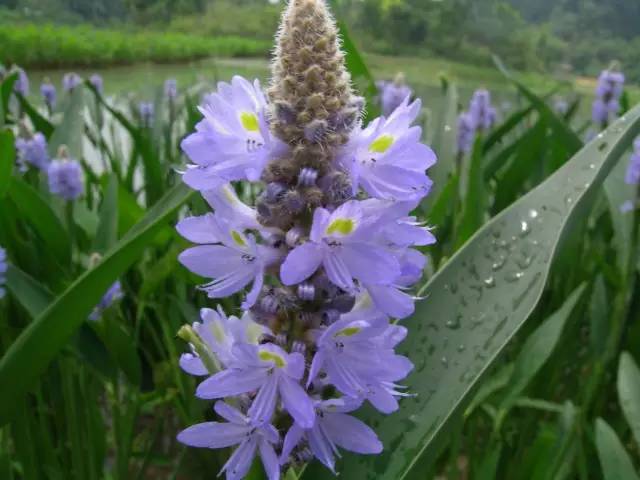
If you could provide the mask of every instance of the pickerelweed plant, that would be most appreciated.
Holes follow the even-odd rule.
[[[224,467],[228,480],[245,477],[257,451],[270,480],[279,478],[282,467],[298,467],[315,457],[334,473],[338,447],[362,454],[378,454],[384,448],[373,430],[350,414],[366,402],[386,415],[399,409],[398,398],[411,394],[399,384],[413,368],[411,361],[393,350],[406,337],[408,330],[392,321],[412,315],[415,301],[410,289],[421,277],[426,259],[415,247],[435,243],[432,233],[410,213],[430,191],[431,182],[425,171],[437,161],[432,149],[420,143],[421,128],[411,125],[420,111],[420,101],[409,104],[408,96],[392,114],[362,126],[363,99],[353,93],[334,23],[323,0],[291,0],[282,18],[272,70],[272,82],[264,96],[259,84],[237,77],[206,98],[200,110],[204,118],[181,146],[192,162],[183,174],[183,181],[200,192],[215,212],[182,220],[176,228],[183,237],[197,244],[180,255],[182,265],[211,281],[200,287],[211,299],[224,298],[247,289],[239,316],[229,316],[220,308],[202,310],[202,321],[182,328],[179,336],[189,342],[192,350],[181,357],[181,367],[190,374],[208,377],[196,388],[198,398],[216,400],[215,411],[222,420],[194,425],[179,433],[178,440],[194,447],[220,448],[238,445]],[[254,207],[243,202],[236,193],[237,182],[260,182],[262,190]]]

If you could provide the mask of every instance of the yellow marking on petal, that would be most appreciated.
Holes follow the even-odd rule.
[[[266,350],[261,350],[258,356],[261,360],[266,361],[273,361],[278,368],[283,368],[286,364],[285,360],[281,356],[274,353]]]
[[[232,187],[228,185],[226,185],[222,187],[222,191],[225,198],[230,204],[234,204],[238,202],[240,202],[239,201]]]
[[[246,247],[247,243],[242,234],[234,230],[231,230],[231,236],[234,242],[241,247]]]
[[[353,219],[347,218],[337,218],[329,224],[326,230],[327,235],[331,235],[337,233],[345,236],[350,234],[354,231],[355,227],[355,223]]]
[[[247,112],[242,112],[240,115],[240,120],[242,125],[244,129],[250,132],[259,132],[260,130],[258,118],[255,113]]]
[[[371,143],[369,147],[369,151],[373,153],[384,153],[394,144],[395,140],[393,136],[387,134],[383,134]]]
[[[346,328],[341,330],[335,334],[335,337],[349,337],[354,335],[360,332],[362,328],[356,327],[348,327]]]
[[[211,331],[214,337],[217,342],[221,343],[225,340],[226,336],[226,333],[222,325],[218,321],[214,321],[211,325]]]

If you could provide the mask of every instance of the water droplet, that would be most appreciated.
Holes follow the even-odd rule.
[[[498,271],[503,268],[506,262],[506,257],[502,254],[498,259],[497,261],[492,264],[492,270],[494,271]]]
[[[524,275],[524,273],[522,272],[513,272],[511,273],[510,273],[505,277],[507,281],[512,283],[515,282],[516,282],[521,279]]]
[[[486,288],[491,288],[495,287],[496,284],[495,279],[493,276],[489,276],[484,280],[484,284]]]
[[[530,209],[528,213],[530,219],[536,219],[539,215],[538,211],[534,209]]]
[[[444,355],[441,359],[441,362],[445,368],[448,368],[448,358],[445,356]]]
[[[521,269],[527,269],[531,264],[533,260],[533,257],[529,256],[523,256],[516,261],[518,262],[516,262]]]
[[[452,129],[450,125],[445,125],[444,127],[444,131],[447,132],[451,131]]]
[[[567,196],[566,196],[564,200],[566,205],[571,205],[573,202],[573,198],[569,195]]]
[[[464,344],[460,344],[459,346],[458,344],[457,350],[459,353],[463,352],[466,348]]]
[[[457,315],[454,319],[450,319],[445,323],[446,327],[452,330],[456,330],[459,329],[461,325],[462,315]]]
[[[531,232],[531,228],[528,222],[523,220],[522,220],[520,224],[520,236],[523,237],[527,235]]]

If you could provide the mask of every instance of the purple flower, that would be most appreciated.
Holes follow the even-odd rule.
[[[364,216],[361,202],[349,201],[339,207],[332,213],[322,207],[315,210],[309,241],[291,251],[281,267],[280,276],[284,285],[294,285],[307,279],[322,265],[332,283],[346,290],[354,290],[354,278],[362,282],[374,284],[390,284],[400,273],[399,262],[386,246],[375,242],[375,232],[384,227],[377,220],[385,220],[378,218],[368,218]]]
[[[20,137],[16,139],[15,144],[19,164],[25,166],[28,164],[33,166],[41,170],[46,171],[50,161],[47,149],[47,143],[43,133],[37,132],[30,138],[24,138]]]
[[[493,126],[497,118],[497,113],[495,109],[491,104],[491,97],[489,92],[483,88],[475,91],[469,105],[469,114],[474,127],[481,130],[488,130]]]
[[[622,95],[625,81],[624,75],[620,72],[609,70],[605,70],[599,75],[597,86],[595,92],[596,96],[592,106],[592,118],[593,122],[602,128],[608,124],[618,113],[620,109],[620,99]]]
[[[553,106],[554,111],[558,114],[563,116],[566,115],[569,109],[569,105],[566,99],[559,97],[558,97],[554,99]]]
[[[4,248],[0,247],[0,299],[4,298],[6,292],[4,287],[6,283],[6,274],[8,267],[6,251]]]
[[[174,79],[167,79],[164,84],[164,93],[166,97],[170,100],[174,100],[177,96],[177,81]]]
[[[229,459],[222,469],[221,473],[225,471],[227,480],[239,480],[245,477],[251,466],[256,453],[258,452],[269,480],[278,480],[280,476],[280,466],[273,446],[279,442],[279,435],[276,429],[269,423],[256,426],[251,419],[235,408],[222,401],[217,401],[214,408],[217,414],[229,423],[209,422],[194,425],[184,430],[178,434],[177,439],[184,444],[194,447],[217,449],[238,445]]]
[[[250,308],[255,302],[262,288],[265,269],[280,258],[280,253],[274,248],[257,244],[254,236],[237,229],[226,221],[213,214],[207,214],[202,216],[186,218],[177,225],[178,232],[187,239],[200,245],[186,250],[180,254],[179,259],[182,264],[193,272],[204,277],[213,278],[212,282],[201,287],[212,298],[223,298],[241,290],[252,282],[253,286],[246,298],[242,308]]]
[[[336,322],[321,333],[316,341],[317,351],[312,362],[308,383],[314,382],[321,370],[327,373],[326,381],[334,386],[343,394],[355,399],[366,399],[377,409],[383,413],[390,413],[398,409],[397,397],[407,395],[397,390],[402,389],[395,382],[404,379],[413,368],[413,364],[405,357],[395,354],[394,347],[405,338],[407,332],[404,327],[348,318]]]
[[[293,450],[303,442],[307,442],[313,455],[335,474],[335,456],[339,455],[337,447],[353,452],[363,454],[378,454],[382,452],[383,447],[375,432],[360,420],[347,414],[360,407],[361,401],[345,398],[315,401],[317,417],[312,429],[305,429],[295,422],[290,428],[286,434],[280,460],[281,465],[287,463]]]
[[[405,83],[403,74],[399,74],[393,82],[380,82],[377,84],[379,92],[382,114],[386,117],[391,116],[394,111],[412,96],[412,89]]]
[[[239,395],[257,390],[257,394],[248,411],[248,415],[254,425],[266,425],[272,417],[279,397],[284,407],[297,423],[306,428],[312,427],[316,418],[312,401],[300,384],[305,368],[305,358],[299,353],[288,353],[276,345],[268,344],[258,346],[238,343],[232,348],[233,362],[229,368],[210,377],[198,386],[196,396],[205,399],[217,399]]]
[[[14,85],[14,91],[22,95],[23,96],[27,96],[29,93],[29,81],[28,77],[26,73],[22,68],[18,67],[14,67],[13,71],[17,72],[18,76]]]
[[[116,281],[107,291],[102,298],[89,317],[90,320],[95,321],[99,320],[103,313],[112,306],[116,302],[123,298],[123,294],[122,287],[120,281]]]
[[[458,116],[457,139],[457,152],[463,154],[470,152],[473,146],[476,131],[474,121],[470,113],[464,112]]]
[[[372,197],[402,200],[421,198],[428,195],[432,182],[424,172],[436,162],[436,156],[430,148],[420,142],[421,128],[416,126],[410,126],[420,111],[421,103],[418,99],[410,105],[408,96],[389,118],[377,118],[368,127],[353,134],[349,143],[345,148],[340,159],[342,165],[350,173],[354,194],[360,186]]]
[[[82,83],[82,79],[77,73],[73,72],[69,72],[63,76],[62,82],[63,90],[67,92],[71,92]]]
[[[47,170],[49,187],[50,193],[59,196],[65,200],[70,201],[75,200],[83,194],[84,190],[83,175],[81,166],[75,159],[56,159],[50,163]]]
[[[56,103],[57,94],[55,86],[47,80],[41,84],[40,89],[41,94],[46,105],[49,109],[53,109]]]
[[[92,74],[89,80],[90,83],[98,92],[102,94],[103,92],[104,86],[103,79],[99,74],[95,73],[93,74]]]
[[[201,309],[200,314],[203,323],[194,322],[192,329],[197,336],[196,344],[192,344],[192,353],[184,353],[180,359],[180,365],[183,370],[190,374],[198,376],[209,375],[229,366],[233,360],[232,348],[236,343],[257,344],[259,337],[266,332],[265,328],[252,321],[250,314],[246,313],[241,320],[234,316],[228,317],[219,305],[217,310],[205,308]],[[210,371],[207,365],[213,365],[216,371]]]
[[[154,120],[155,112],[155,108],[153,103],[149,102],[139,102],[138,107],[138,112],[141,124],[148,129],[151,126]]]
[[[630,158],[626,174],[625,181],[627,184],[634,185],[640,183],[640,137],[635,140],[634,145],[634,150]]]
[[[271,137],[265,116],[266,101],[257,80],[252,84],[237,75],[230,84],[220,82],[218,92],[209,95],[200,109],[205,118],[196,125],[196,132],[187,137],[182,143],[182,148],[192,162],[183,176],[184,182],[195,189],[205,191],[227,182],[247,179],[253,181],[258,180],[275,150],[283,148],[282,143]]]

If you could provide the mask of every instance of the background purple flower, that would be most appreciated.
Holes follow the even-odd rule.
[[[80,165],[75,159],[56,159],[50,163],[47,170],[49,187],[51,193],[60,197],[67,201],[71,201],[76,199],[82,195],[84,191],[83,171]]]
[[[603,128],[616,117],[620,109],[620,100],[624,89],[625,77],[621,72],[610,70],[604,70],[599,77],[595,92],[596,96],[592,106],[592,121],[601,128]]]
[[[4,298],[6,292],[4,287],[6,283],[6,274],[8,267],[6,251],[4,248],[0,247],[0,299]]]
[[[382,110],[382,114],[386,117],[390,116],[396,108],[400,106],[406,99],[411,97],[413,93],[412,89],[406,84],[404,74],[398,74],[393,82],[379,82],[378,85],[380,102]]]
[[[71,92],[82,83],[82,79],[77,73],[73,72],[69,72],[63,76],[62,82],[63,90],[67,92]]]
[[[138,112],[141,124],[145,127],[150,127],[154,120],[155,112],[155,108],[153,102],[145,102],[143,101],[138,103]]]
[[[15,146],[17,151],[18,163],[23,166],[30,165],[44,171],[48,168],[50,158],[47,149],[47,143],[43,134],[37,131],[32,137],[28,138],[18,137],[15,142]]]
[[[625,181],[626,183],[631,185],[640,184],[640,136],[634,141],[634,150],[630,158],[626,174]]]
[[[99,320],[105,311],[118,301],[123,298],[123,294],[122,287],[120,281],[116,281],[107,291],[102,298],[89,317],[90,320],[95,321]]]
[[[167,79],[164,84],[164,92],[166,97],[170,100],[174,100],[177,96],[177,81],[174,79]]]
[[[14,91],[26,97],[29,93],[29,81],[28,77],[26,73],[22,68],[18,67],[14,67],[14,71],[18,73],[16,81],[14,85]]]
[[[57,95],[56,87],[49,81],[45,80],[40,87],[40,91],[42,96],[45,103],[49,109],[53,109],[55,107]]]
[[[103,79],[99,74],[95,73],[90,76],[89,81],[98,92],[102,94],[103,92],[104,86]]]

